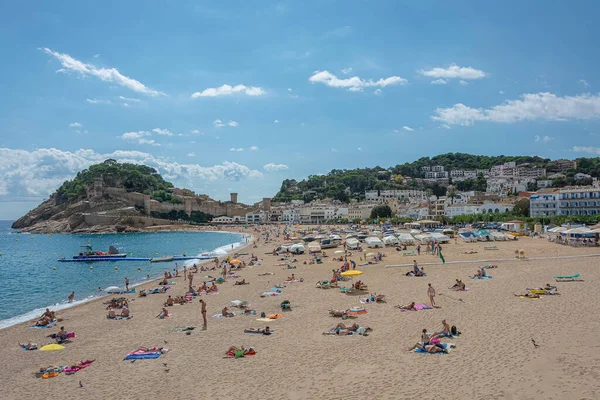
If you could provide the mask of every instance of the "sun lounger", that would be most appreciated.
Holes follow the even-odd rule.
[[[569,276],[554,276],[554,278],[557,282],[564,281],[572,281],[579,280],[578,278],[582,275],[578,273],[578,274],[573,275]]]

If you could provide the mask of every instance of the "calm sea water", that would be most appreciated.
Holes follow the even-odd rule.
[[[79,253],[81,245],[90,243],[95,250],[106,251],[110,245],[117,247],[120,252],[130,254],[134,257],[150,257],[186,254],[190,256],[210,252],[221,256],[231,249],[232,243],[235,249],[245,244],[245,236],[241,234],[218,232],[170,232],[114,234],[90,234],[72,235],[58,234],[46,235],[18,234],[10,229],[11,222],[0,220],[0,329],[39,316],[48,305],[54,310],[73,306],[66,303],[67,297],[71,291],[75,291],[75,304],[88,301],[99,295],[98,288],[113,286],[123,287],[125,277],[129,277],[131,285],[143,283],[148,275],[152,278],[161,276],[165,270],[173,270],[175,263],[152,263],[145,261],[119,261],[84,263],[61,263],[55,260],[63,257],[67,259]],[[185,261],[186,265],[191,265],[195,261]],[[179,262],[180,268],[184,262]]]

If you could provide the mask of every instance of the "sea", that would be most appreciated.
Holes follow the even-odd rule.
[[[122,253],[127,253],[129,257],[158,257],[183,254],[193,256],[208,253],[215,256],[223,256],[228,252],[245,245],[250,238],[245,234],[225,232],[158,232],[103,234],[21,234],[11,228],[12,221],[0,221],[0,329],[39,317],[48,306],[53,311],[68,308],[108,294],[98,290],[113,286],[124,287],[125,276],[129,278],[131,287],[141,284],[161,276],[168,270],[174,270],[176,262],[152,263],[147,261],[57,262],[61,258],[71,258],[79,253],[82,245],[90,244],[95,251],[108,251],[109,246],[114,246]],[[202,262],[201,260],[178,261],[180,267]],[[68,303],[67,298],[71,291],[75,291],[75,302]]]

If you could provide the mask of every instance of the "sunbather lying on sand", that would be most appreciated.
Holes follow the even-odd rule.
[[[466,252],[461,252],[461,254],[475,254],[478,252],[476,251],[471,251],[473,250]]]
[[[236,285],[243,285],[250,284],[244,280],[246,279],[244,279],[240,280],[242,281],[237,281],[233,284]]]
[[[513,295],[519,297],[536,298],[540,298],[540,295],[538,294],[531,294],[528,290],[526,293],[522,294],[515,294]]]
[[[404,306],[398,305],[394,307],[397,308],[405,310],[409,310],[416,311],[418,310],[415,308],[415,302],[413,302],[408,305],[409,306]]]
[[[333,310],[329,310],[330,316],[335,317],[342,317],[345,315],[347,315],[347,311],[349,310],[335,310],[331,309]]]
[[[18,345],[27,350],[34,350],[38,348],[38,346],[36,343],[32,343],[30,342],[26,344],[18,343],[20,344]]]
[[[235,354],[236,351],[243,351],[243,355],[252,355],[256,353],[253,347],[247,348],[240,346],[239,348],[235,346],[231,346],[226,352],[225,354],[227,355],[231,355]]]
[[[245,329],[245,332],[252,333],[262,333],[268,335],[272,333],[269,326],[268,326],[263,329],[261,328],[249,328]]]

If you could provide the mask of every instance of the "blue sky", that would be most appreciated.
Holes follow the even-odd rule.
[[[301,178],[339,168],[392,165],[447,152],[486,154],[534,154],[551,158],[600,155],[600,102],[597,72],[600,4],[593,1],[515,1],[493,2],[469,1],[236,1],[221,2],[189,1],[17,2],[0,4],[0,47],[4,56],[0,68],[0,218],[14,218],[33,207],[79,170],[108,157],[151,165],[176,184],[226,200],[230,191],[239,192],[241,201],[252,203],[275,194],[284,178]]]

